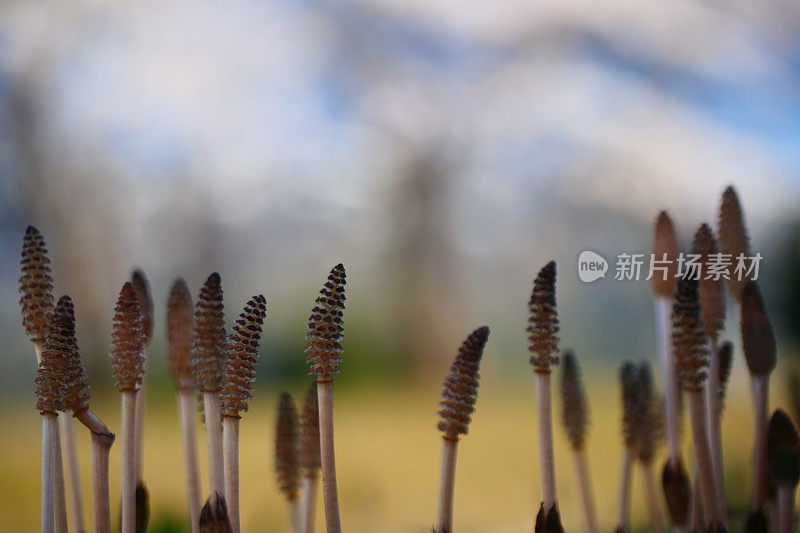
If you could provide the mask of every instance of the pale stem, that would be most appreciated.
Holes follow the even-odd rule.
[[[586,454],[584,448],[573,448],[573,453],[580,492],[582,497],[582,502],[586,526],[587,533],[596,533],[598,530],[597,521],[593,496],[593,488]]]
[[[54,450],[54,481],[55,529],[56,533],[67,533],[68,527],[64,475],[59,424],[57,421],[55,428],[55,432],[57,444]]]
[[[54,466],[55,448],[58,444],[56,430],[57,432],[57,419],[55,413],[42,413],[42,467],[41,490],[41,529],[42,533],[54,533]]]
[[[671,458],[675,465],[680,458],[680,422],[679,391],[673,354],[671,313],[672,303],[670,298],[658,296],[655,301],[656,328],[658,337],[664,384],[665,428],[670,460]]]
[[[333,389],[331,381],[319,381],[318,386],[318,403],[320,427],[320,436],[323,494],[327,528],[327,533],[341,533],[335,463],[333,426]]]
[[[135,502],[136,472],[135,439],[136,404],[137,392],[133,390],[123,390],[121,394],[122,400],[122,434],[121,453],[122,457],[121,464],[122,473],[121,478],[122,491],[121,518],[121,533],[135,533]]]
[[[218,493],[221,495],[225,495],[224,478],[224,469],[222,443],[221,420],[219,393],[215,391],[204,391],[203,395],[206,424],[206,430],[210,476],[210,480],[211,494]]]
[[[222,420],[223,422],[223,447],[224,461],[225,495],[229,516],[233,533],[240,533],[239,498],[239,417],[234,417],[224,416]]]
[[[699,487],[702,498],[702,502],[707,524],[711,524],[722,520],[722,513],[719,507],[719,499],[716,494],[715,482],[707,431],[707,422],[705,410],[705,398],[702,389],[687,391],[693,438],[697,461]]]
[[[317,479],[316,470],[311,473],[307,473],[303,479],[303,502],[304,512],[302,524],[304,533],[314,533],[314,518],[316,505]]]
[[[113,436],[92,433],[92,465],[93,475],[92,479],[93,493],[93,509],[95,533],[110,533],[110,505],[109,482],[109,461],[110,449],[113,442]]]
[[[66,457],[66,462],[69,485],[70,499],[70,508],[73,519],[73,527],[75,531],[80,533],[86,531],[85,520],[83,510],[83,497],[80,476],[80,471],[74,427],[74,423],[70,412],[63,412],[58,415],[60,429]]]
[[[727,525],[727,515],[724,488],[724,466],[722,452],[720,406],[720,372],[719,347],[715,339],[709,339],[710,357],[709,373],[705,391],[706,407],[708,418],[708,434],[717,491],[719,508],[723,511],[722,520],[724,525]]]
[[[627,532],[629,523],[630,509],[630,494],[631,474],[634,455],[630,446],[625,444],[622,464],[618,507],[617,522],[618,527],[624,528]]]
[[[300,499],[297,497],[287,500],[288,510],[292,527],[292,531],[295,533],[300,533],[302,530],[302,505]]]
[[[92,487],[94,527],[95,533],[110,533],[110,505],[109,482],[109,460],[110,450],[115,438],[104,424],[87,408],[73,415],[92,432]]]
[[[538,425],[540,460],[543,507],[546,514],[556,504],[556,494],[554,460],[551,400],[550,374],[546,372],[536,372],[536,386],[538,417]]]
[[[452,523],[454,492],[454,482],[457,452],[458,437],[455,435],[446,434],[443,439],[441,466],[440,481],[439,503],[437,520],[436,533],[451,533],[452,529]]]
[[[136,461],[136,477],[137,481],[143,480],[143,449],[145,421],[146,396],[147,386],[147,354],[145,347],[144,351],[145,363],[142,377],[141,388],[137,391],[136,406],[135,449]]]
[[[694,460],[694,467],[692,480],[694,484],[691,488],[691,497],[690,520],[692,527],[692,531],[698,532],[705,530],[705,520],[702,499],[702,494],[699,485],[699,475],[696,454]]]
[[[664,533],[663,518],[660,505],[660,500],[659,491],[653,473],[652,462],[648,462],[640,461],[642,475],[642,479],[644,483],[648,508],[648,513],[650,518],[652,529],[655,533]]]
[[[769,375],[752,375],[751,379],[755,416],[753,491],[753,510],[761,509],[766,502],[768,492],[769,478],[767,463],[767,451],[766,442],[768,430],[768,407],[769,401],[768,396],[769,392],[768,387]]]
[[[189,512],[192,533],[199,533],[199,518],[202,501],[201,503],[199,464],[196,444],[196,435],[195,392],[193,388],[180,388],[178,392],[182,434],[183,438],[184,454]]]

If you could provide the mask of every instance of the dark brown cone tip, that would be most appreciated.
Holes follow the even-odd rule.
[[[224,366],[226,355],[226,335],[224,321],[223,293],[220,275],[215,272],[208,277],[200,292],[195,311],[195,321],[192,352],[193,374],[196,386],[203,392],[219,392],[224,384]]]
[[[296,408],[291,396],[285,392],[280,395],[278,410],[278,415],[276,427],[274,464],[279,486],[286,499],[291,500],[297,498],[299,492],[300,472],[300,467],[298,455],[298,425]]]
[[[734,271],[737,258],[741,253],[746,257],[751,255],[749,240],[740,203],[735,189],[730,185],[723,193],[720,207],[719,228],[719,244],[721,253],[730,255],[732,260],[728,270],[728,285],[730,293],[736,301],[741,301],[742,292],[748,279],[739,280]]]
[[[228,354],[225,365],[225,384],[222,390],[221,398],[225,416],[234,417],[240,417],[240,412],[248,410],[248,401],[252,398],[256,374],[255,367],[258,357],[263,324],[266,314],[266,301],[264,295],[258,295],[251,298],[245,306],[234,326],[228,340]]]
[[[536,518],[535,533],[564,533],[564,530],[560,520],[560,517],[556,503],[545,513],[545,511],[542,503]]]
[[[332,269],[325,284],[316,300],[309,319],[306,337],[308,344],[306,350],[306,361],[309,375],[316,375],[319,382],[331,381],[334,375],[339,373],[339,365],[342,360],[341,355],[342,351],[341,342],[343,335],[343,323],[342,318],[345,305],[345,294],[346,274],[344,266],[340,263]]]
[[[727,340],[720,347],[718,351],[720,374],[719,392],[720,396],[719,406],[720,410],[724,409],[724,401],[726,397],[727,386],[730,378],[733,364],[733,344]]]
[[[317,470],[321,468],[320,440],[319,439],[319,420],[317,386],[317,382],[313,381],[306,396],[302,414],[300,429],[299,455],[300,465],[305,471],[305,476],[316,475]]]
[[[583,448],[589,423],[589,413],[586,396],[582,381],[580,368],[575,354],[571,351],[567,351],[564,355],[561,376],[562,404],[562,419],[569,440],[574,449]]]
[[[673,331],[672,338],[677,372],[681,385],[685,390],[694,391],[701,390],[707,376],[707,368],[709,364],[709,355],[705,333],[701,317],[698,289],[698,283],[695,279],[683,278],[677,284],[672,316]]]
[[[713,277],[709,278],[707,274],[708,266],[711,262],[710,255],[718,253],[717,243],[711,230],[707,224],[702,224],[694,236],[693,253],[700,256],[701,269],[698,289],[701,307],[701,314],[706,334],[709,339],[717,340],[720,331],[724,328],[725,318],[725,304],[724,283],[723,279],[714,280]]]
[[[559,324],[556,305],[555,285],[556,281],[556,263],[551,261],[541,269],[534,281],[533,291],[529,303],[529,324],[526,330],[529,334],[529,351],[532,355],[530,361],[537,373],[549,373],[552,365],[558,365],[558,339]]]
[[[744,529],[744,533],[769,533],[769,523],[767,515],[764,508],[753,511],[751,511],[746,520]]]
[[[477,399],[477,392],[480,377],[479,368],[485,345],[490,331],[487,326],[482,326],[472,332],[461,345],[448,373],[444,381],[441,397],[439,414],[441,419],[437,427],[449,438],[456,438],[460,434],[467,434],[470,421]]]
[[[677,278],[677,261],[679,254],[679,250],[675,227],[670,217],[666,211],[661,211],[657,216],[654,227],[653,254],[655,259],[659,261],[669,261],[665,265],[667,269],[666,276],[660,272],[651,278],[654,293],[658,296],[670,298],[673,293]]]
[[[776,342],[769,317],[767,313],[761,293],[755,281],[747,283],[742,294],[740,321],[743,349],[748,367],[751,373],[755,375],[767,375],[773,371],[777,363],[777,355]]]
[[[691,489],[689,479],[681,462],[679,461],[675,464],[669,460],[665,464],[662,476],[662,486],[672,524],[678,526],[688,524],[691,505]]]
[[[231,533],[232,529],[224,496],[216,492],[213,496],[208,499],[202,508],[199,519],[199,529],[201,533]]]
[[[769,425],[767,444],[767,450],[770,469],[774,482],[778,485],[796,487],[800,478],[800,436],[787,413],[781,409],[777,409],[772,416]]]
[[[143,317],[143,327],[145,335],[145,344],[148,346],[151,340],[154,326],[154,305],[151,292],[150,285],[144,273],[141,269],[136,269],[132,275],[132,283],[134,287]]]
[[[189,388],[193,386],[192,369],[192,350],[194,323],[194,307],[188,286],[184,279],[178,278],[174,282],[170,291],[167,307],[168,353],[168,364],[170,372],[178,388]]]
[[[136,486],[135,493],[135,531],[138,533],[146,533],[150,515],[149,497],[149,493],[143,482],[139,481]]]
[[[112,328],[112,345],[110,354],[112,358],[112,369],[115,385],[121,390],[135,391],[140,388],[144,371],[144,358],[142,354],[145,336],[143,326],[143,319],[134,287],[131,282],[126,282],[121,291],[115,309]]]
[[[48,333],[54,306],[53,281],[48,253],[43,237],[35,227],[29,225],[24,236],[20,263],[21,267],[21,274],[19,281],[20,304],[22,317],[22,323],[33,342],[40,343],[44,342]]]
[[[74,304],[69,296],[62,296],[55,307],[53,324],[49,335],[50,347],[58,364],[62,383],[62,392],[65,408],[77,413],[89,407],[90,398],[89,387],[86,373],[82,363],[76,337],[75,324]],[[67,319],[55,319],[63,316]]]

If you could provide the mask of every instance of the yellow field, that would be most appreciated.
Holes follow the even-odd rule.
[[[430,532],[435,518],[441,439],[435,427],[439,385],[433,382],[407,391],[336,387],[335,397],[337,462],[343,527],[347,531]],[[470,432],[460,443],[456,480],[455,526],[459,532],[530,532],[539,498],[533,378],[529,384],[488,380],[481,385],[479,401]],[[34,531],[38,529],[40,437],[40,419],[31,404],[6,405],[3,411],[4,432],[0,437],[4,458],[0,463],[0,509],[4,531]],[[274,411],[278,390],[264,391],[262,386],[257,392],[257,399],[242,421],[241,442],[242,522],[244,531],[289,531],[287,515],[273,476],[272,461]],[[151,493],[151,531],[185,531],[184,475],[175,402],[154,397],[149,401],[146,437],[145,478]],[[606,386],[596,381],[589,388],[593,420],[588,448],[602,527],[610,529],[615,519],[619,467],[621,456],[616,382],[608,380]],[[751,416],[748,391],[743,383],[734,390],[723,422],[728,484],[732,502],[741,506],[749,490],[749,466]],[[555,401],[557,489],[566,531],[580,531],[583,524],[573,480],[572,458],[561,433],[559,405]],[[79,431],[86,511],[90,513],[89,441],[87,432]],[[118,428],[118,396],[107,396],[104,402],[94,401],[95,409],[112,429]],[[112,512],[116,521],[119,502],[119,442],[115,443],[112,459]],[[634,479],[634,523],[646,529],[643,494],[637,473]],[[204,487],[208,487],[202,427],[199,433]],[[317,525],[323,526],[320,506]],[[292,391],[299,400],[303,391]]]

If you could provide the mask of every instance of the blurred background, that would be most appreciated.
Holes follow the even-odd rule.
[[[716,224],[719,196],[728,184],[737,186],[755,249],[762,253],[761,282],[777,333],[780,355],[772,407],[786,404],[785,382],[797,354],[800,317],[800,30],[800,6],[795,2],[609,2],[500,0],[489,4],[453,1],[167,0],[119,4],[95,0],[66,2],[0,1],[0,257],[0,331],[4,347],[0,363],[0,450],[0,515],[6,531],[35,531],[38,526],[39,418],[33,408],[34,355],[20,322],[17,287],[22,236],[28,223],[42,231],[51,253],[57,296],[68,292],[76,302],[79,342],[93,389],[93,409],[115,429],[120,401],[111,384],[108,351],[113,302],[135,266],[147,272],[156,302],[156,335],[151,350],[144,475],[152,495],[151,531],[187,531],[174,389],[165,365],[165,302],[171,282],[182,275],[195,293],[211,271],[221,272],[229,324],[252,294],[264,293],[269,306],[254,404],[242,423],[242,525],[249,531],[288,531],[288,522],[272,472],[272,438],[277,395],[286,388],[301,402],[307,381],[303,359],[305,320],[329,268],[342,260],[348,273],[344,366],[336,383],[338,460],[343,520],[347,531],[430,531],[435,516],[440,442],[435,415],[441,381],[462,338],[481,323],[491,326],[477,413],[459,452],[455,524],[461,532],[530,531],[539,500],[533,383],[526,353],[526,306],[533,276],[550,258],[558,261],[562,346],[576,349],[588,382],[594,416],[590,447],[602,523],[612,527],[620,458],[616,372],[623,359],[657,359],[650,284],[645,281],[580,283],[576,274],[577,255],[589,248],[612,260],[619,252],[649,253],[653,219],[660,208],[672,213],[686,250],[699,223]],[[726,457],[732,513],[741,512],[749,495],[749,439],[733,439],[752,425],[748,378],[738,354],[724,430],[731,438]],[[567,531],[582,528],[570,457],[560,432],[557,462],[560,502]],[[87,512],[89,508],[88,435],[80,434]],[[118,499],[119,469],[112,466],[112,502]],[[639,499],[633,515],[637,527],[647,527]],[[740,345],[734,320],[724,336]]]

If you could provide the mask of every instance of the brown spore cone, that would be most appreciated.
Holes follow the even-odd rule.
[[[777,362],[777,353],[776,342],[770,319],[767,313],[763,298],[756,282],[751,280],[745,287],[742,294],[740,318],[740,325],[744,355],[750,372],[755,375],[768,375],[775,369]]]
[[[112,327],[112,345],[110,354],[112,358],[112,369],[115,385],[121,390],[134,391],[140,388],[144,371],[144,357],[142,353],[145,339],[142,314],[134,288],[130,282],[126,282],[121,291],[115,309]]]
[[[151,342],[154,326],[154,305],[150,285],[148,280],[144,273],[141,269],[137,269],[133,272],[131,281],[136,292],[143,318],[143,327],[145,335],[145,343],[147,346]]]
[[[29,225],[24,236],[20,263],[21,269],[21,275],[19,281],[20,304],[22,317],[22,323],[33,342],[40,343],[45,342],[49,329],[54,306],[53,281],[48,253],[43,237],[35,227]]]
[[[196,386],[203,392],[219,392],[224,384],[224,367],[227,349],[226,333],[224,322],[224,315],[223,294],[220,275],[215,272],[208,277],[200,292],[195,311],[195,325],[192,350],[193,358],[193,374]]]
[[[69,314],[63,314],[56,317],[51,326],[51,333],[47,335],[42,351],[41,361],[38,366],[35,381],[36,408],[42,414],[55,414],[59,411],[65,411],[63,372],[64,365],[62,359],[65,350],[64,339],[61,332],[69,328]]]
[[[257,362],[263,323],[266,315],[266,301],[264,295],[258,295],[251,298],[245,306],[234,326],[228,340],[228,354],[225,366],[225,384],[222,390],[221,398],[224,415],[231,417],[240,417],[240,412],[248,410],[248,401],[252,398],[256,373],[255,366]]]
[[[536,373],[549,373],[552,365],[558,364],[558,340],[559,323],[556,305],[555,285],[556,281],[556,263],[552,260],[542,268],[535,279],[531,297],[528,305],[530,314],[527,328],[529,343],[530,361]]]
[[[698,289],[701,307],[701,315],[707,337],[715,341],[719,338],[719,332],[724,328],[725,320],[725,291],[723,278],[716,279],[708,274],[708,266],[711,262],[711,256],[718,253],[717,242],[711,230],[707,224],[702,224],[696,233],[693,246],[693,252],[700,256],[701,271],[698,282]]]
[[[666,269],[666,274],[661,271],[655,272],[651,279],[653,291],[657,296],[669,298],[673,294],[677,279],[677,262],[679,255],[679,249],[675,226],[672,220],[666,211],[661,211],[657,216],[654,226],[653,257],[656,261],[668,261],[664,265]]]
[[[334,375],[339,374],[342,351],[341,342],[343,335],[343,315],[345,296],[346,272],[341,262],[332,269],[325,284],[317,297],[308,322],[306,357],[309,375],[316,375],[319,382],[331,381]]]
[[[317,382],[313,381],[307,393],[303,408],[300,427],[299,451],[300,465],[304,470],[306,475],[315,475],[317,470],[321,468],[321,458],[319,428],[319,419],[317,386]]]
[[[167,307],[168,355],[168,365],[170,373],[175,381],[178,388],[189,388],[193,387],[192,368],[192,352],[194,321],[194,308],[190,292],[187,283],[180,277],[173,284],[169,295]]]
[[[739,279],[735,272],[738,256],[743,255],[748,258],[751,254],[750,244],[742,208],[737,193],[733,187],[729,186],[723,193],[720,206],[719,223],[719,244],[721,253],[725,254],[730,256],[731,262],[727,269],[728,273],[727,283],[730,293],[736,301],[741,301],[743,291],[748,279]]]
[[[54,318],[49,336],[51,349],[57,356],[61,370],[64,403],[66,408],[77,414],[88,408],[90,399],[88,380],[82,361],[76,337],[74,306],[70,296],[61,296],[54,310]]]
[[[488,326],[482,326],[471,333],[462,344],[445,379],[442,390],[439,413],[441,420],[437,427],[449,438],[457,438],[459,434],[466,434],[477,399],[477,391],[479,383],[479,368],[484,348],[488,338],[489,330]]]
[[[706,337],[701,315],[697,281],[684,277],[679,282],[676,288],[675,300],[673,306],[672,320],[673,330],[672,337],[677,373],[682,387],[688,391],[701,391],[707,377],[707,370],[709,363],[709,354]]]
[[[569,440],[573,448],[579,449],[583,447],[589,422],[589,413],[585,390],[582,382],[580,368],[575,354],[571,351],[564,353],[561,375],[562,405],[562,419]]]
[[[274,461],[277,478],[280,489],[286,498],[290,500],[297,498],[299,491],[300,466],[298,455],[298,424],[296,407],[290,395],[284,391],[280,397],[278,408],[278,415],[275,438],[275,454]]]
[[[639,407],[642,402],[642,395],[639,386],[639,370],[635,364],[627,360],[620,368],[619,374],[622,406],[623,407],[622,426],[622,433],[625,444],[632,447],[635,446],[637,436],[636,432],[639,412]]]

